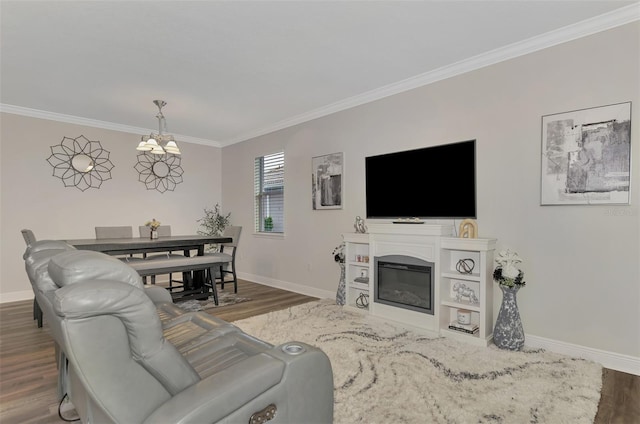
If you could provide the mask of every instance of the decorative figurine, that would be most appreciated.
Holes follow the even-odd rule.
[[[455,294],[455,298],[457,302],[461,301],[463,297],[467,297],[470,304],[478,304],[479,300],[475,292],[465,284],[460,282],[455,282],[453,287],[453,291]]]
[[[460,227],[459,234],[460,232],[459,238],[477,238],[478,229],[476,221],[472,219],[466,219],[461,222]]]
[[[367,229],[363,219],[359,216],[357,216],[355,222],[354,227],[356,231],[356,233],[366,233]]]

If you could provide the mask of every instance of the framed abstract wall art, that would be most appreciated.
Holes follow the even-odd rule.
[[[541,204],[542,205],[629,204],[631,145],[631,102],[627,102],[549,115],[542,117]]]
[[[342,209],[344,184],[343,178],[344,174],[343,152],[315,157],[312,158],[312,206],[313,210],[331,209]]]

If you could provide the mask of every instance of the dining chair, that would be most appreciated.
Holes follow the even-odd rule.
[[[162,237],[167,236],[171,236],[171,226],[169,225],[160,225],[157,230],[158,234],[158,236]],[[142,225],[144,226],[139,226],[139,234],[141,238],[150,238],[150,227],[146,226]]]
[[[41,328],[43,325],[43,313],[38,303],[34,292],[33,309],[33,319],[37,321],[38,328]],[[22,229],[21,232],[27,247],[28,247],[33,243],[37,241],[37,240],[32,230],[28,229]]]
[[[37,240],[32,230],[28,229],[22,229],[21,232],[26,243],[27,247]]]
[[[96,239],[126,238],[133,238],[133,230],[132,226],[96,226],[95,231]]]
[[[221,261],[229,264],[225,267],[221,267],[221,269],[218,283],[220,284],[223,290],[225,282],[234,282],[234,293],[237,293],[237,287],[238,283],[235,262],[236,254],[242,229],[242,226],[229,226],[224,229],[222,236],[232,238],[232,242],[220,243],[220,252],[209,252],[204,254],[220,257]],[[226,281],[225,277],[230,275],[232,277],[230,280]],[[217,275],[211,279],[214,283],[218,277]]]
[[[95,231],[96,239],[104,239],[133,238],[133,226],[96,226]],[[116,255],[117,258],[126,262],[133,262],[143,260],[143,258],[136,257],[132,254],[128,254],[130,255],[120,256]]]
[[[150,255],[144,255],[146,260],[163,259],[174,257],[184,257],[184,255],[176,254],[171,251],[167,252],[169,253]],[[179,288],[183,288],[183,281],[173,279],[171,272],[169,275],[169,285],[168,290],[171,291]],[[166,237],[171,236],[171,225],[160,225],[157,230],[159,237]],[[150,227],[146,226],[139,226],[139,233],[141,238],[150,238]],[[151,284],[155,284],[156,280],[155,275],[151,275]],[[173,283],[180,283],[176,286],[174,286]]]

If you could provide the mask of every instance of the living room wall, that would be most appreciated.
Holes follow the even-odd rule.
[[[498,250],[509,248],[521,254],[527,285],[517,295],[528,343],[557,344],[558,349],[577,346],[584,351],[592,350],[637,367],[640,356],[640,246],[640,224],[638,202],[640,195],[640,152],[638,134],[640,87],[640,22],[633,23],[549,48],[263,136],[222,148],[222,195],[225,208],[233,212],[234,223],[245,227],[237,264],[242,277],[323,297],[333,297],[339,280],[339,267],[333,262],[332,249],[341,242],[341,233],[352,232],[355,216],[365,216],[364,157],[372,155],[473,139],[477,139],[477,180],[479,236],[498,238]],[[568,206],[540,206],[541,116],[629,101],[633,102],[632,115],[632,205]],[[285,232],[284,237],[253,235],[253,158],[283,150],[285,154]],[[311,210],[311,157],[344,151],[345,165],[345,195],[343,210]],[[415,202],[428,202],[429,186],[439,181],[416,181]],[[500,305],[500,290],[495,290],[495,315]],[[455,178],[455,163],[442,178]]]
[[[203,216],[205,207],[210,208],[221,201],[221,148],[180,142],[182,153],[183,183],[176,185],[175,190],[162,193],[155,190],[147,190],[134,167],[137,162],[135,148],[140,139],[139,135],[6,113],[2,113],[0,139],[0,176],[1,198],[0,229],[0,301],[5,302],[33,298],[33,293],[25,272],[22,257],[26,245],[19,230],[31,228],[38,239],[95,238],[94,226],[131,225],[137,235],[138,227],[153,218],[172,226],[173,234],[194,234],[198,228],[197,220]],[[110,152],[110,160],[113,164],[112,179],[104,181],[99,189],[90,188],[83,192],[73,187],[65,187],[60,179],[52,176],[53,168],[46,160],[51,153],[50,146],[59,144],[65,136],[75,138],[83,134],[87,139],[100,141],[103,148]]]

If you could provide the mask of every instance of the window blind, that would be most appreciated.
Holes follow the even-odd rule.
[[[276,153],[256,158],[254,163],[255,227],[255,232],[263,232],[284,233],[284,152]]]

